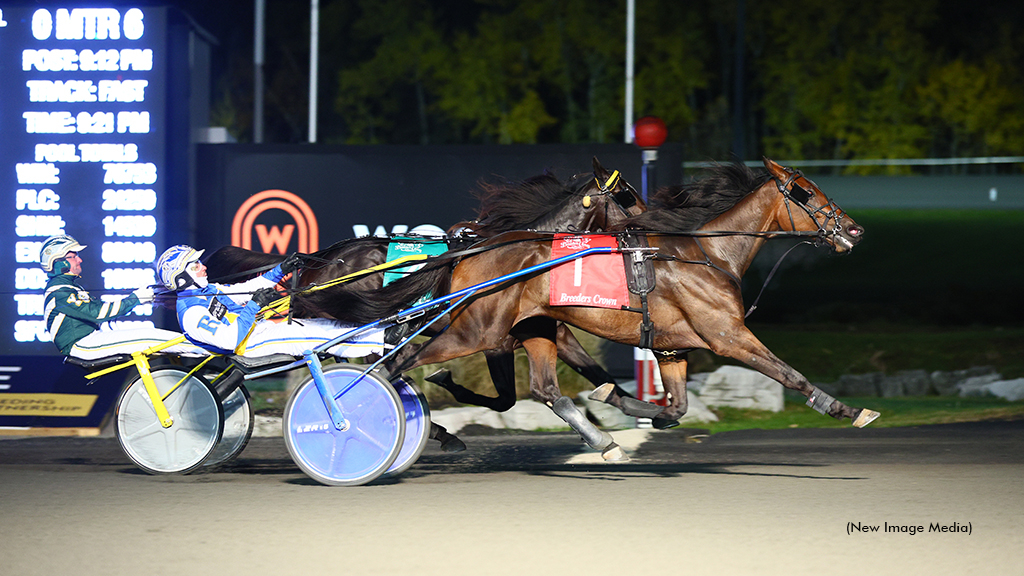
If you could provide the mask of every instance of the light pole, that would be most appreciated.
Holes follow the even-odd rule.
[[[637,120],[633,127],[633,140],[642,152],[642,172],[641,193],[644,203],[648,201],[649,190],[655,186],[655,166],[658,155],[658,149],[667,139],[667,130],[663,120],[653,116],[646,116]],[[634,347],[634,373],[637,385],[637,399],[664,406],[666,402],[665,395],[655,357],[652,350]],[[651,420],[647,418],[637,418],[637,428],[652,428]]]

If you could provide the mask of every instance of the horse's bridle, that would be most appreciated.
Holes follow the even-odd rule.
[[[820,191],[818,187],[799,170],[786,167],[783,167],[788,176],[785,182],[773,175],[772,176],[780,193],[784,196],[786,208],[791,224],[791,228],[795,231],[796,227],[790,204],[791,202],[803,209],[818,227],[816,234],[818,242],[830,236],[839,236],[841,231],[840,220],[845,216],[845,212],[830,198]],[[814,191],[809,191],[798,183],[798,179],[802,179],[827,200],[827,204],[814,208],[808,205],[809,200],[814,196]],[[828,229],[829,220],[835,221],[832,229]],[[817,219],[819,215],[823,217],[823,221]]]
[[[607,180],[603,183],[595,176],[598,188],[601,192],[591,195],[596,195],[609,196],[613,202],[627,218],[634,216],[627,211],[637,204],[637,192],[628,182],[622,179],[618,170],[614,170]],[[617,192],[614,192],[616,185],[621,185],[623,189]],[[585,199],[585,207],[588,202],[589,194]]]

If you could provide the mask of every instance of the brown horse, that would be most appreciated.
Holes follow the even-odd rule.
[[[564,184],[552,175],[544,174],[521,181],[484,184],[479,195],[480,207],[476,221],[456,223],[452,228],[470,232],[473,239],[487,238],[511,230],[573,231],[602,231],[647,210],[642,198],[625,180],[609,172],[594,157],[593,173],[573,176]],[[383,263],[391,239],[370,237],[347,240],[308,256],[296,285],[320,284]],[[478,394],[454,382],[447,370],[442,369],[427,378],[447,389],[460,403],[480,405],[499,411],[509,410],[516,402],[513,350],[519,345],[515,338],[509,336],[500,345],[484,352],[497,394],[495,398]],[[382,274],[372,274],[356,281],[293,297],[293,314],[297,317],[330,317],[344,321],[363,318],[364,292],[381,289]],[[596,386],[602,386],[604,401],[632,415],[647,416],[660,410],[657,406],[636,401],[614,384],[614,379],[586,352],[566,326],[558,325],[557,332],[559,357]],[[283,260],[284,256],[260,253],[227,245],[210,255],[205,262],[214,280],[248,270],[268,268]],[[445,269],[450,270],[450,262],[444,262]]]
[[[767,174],[754,172],[740,164],[714,166],[711,177],[692,186],[660,190],[651,204],[660,206],[624,221],[621,227],[646,236],[652,248],[657,287],[649,294],[648,310],[654,325],[653,344],[669,402],[654,422],[664,428],[686,414],[686,351],[706,348],[718,355],[737,359],[807,397],[809,407],[838,419],[849,418],[860,428],[878,417],[877,412],[847,406],[810,384],[806,378],[770,352],[745,326],[740,280],[766,238],[805,235],[837,252],[848,252],[861,240],[864,230],[807,178],[766,158]],[[560,395],[555,376],[556,326],[560,321],[613,341],[636,346],[641,337],[640,300],[631,295],[631,310],[549,305],[549,274],[544,270],[524,280],[518,278],[485,291],[450,313],[448,329],[426,343],[406,345],[383,365],[391,374],[423,364],[439,362],[499,346],[510,334],[523,344],[530,360],[532,396],[548,405],[608,460],[624,457],[609,435],[596,429],[574,407],[571,400]],[[515,231],[487,241],[498,247],[461,261],[450,276],[450,289],[454,292],[550,260],[551,237]],[[386,317],[398,302],[439,282],[427,272],[405,279],[367,297],[380,305],[368,319]],[[704,214],[703,221],[693,225],[697,214]]]

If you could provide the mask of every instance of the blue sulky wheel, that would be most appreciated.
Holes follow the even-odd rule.
[[[161,425],[141,377],[137,376],[130,382],[118,399],[115,412],[115,431],[119,442],[126,454],[139,468],[153,474],[187,473],[201,466],[215,449],[223,431],[223,413],[214,392],[204,380],[197,376],[188,377],[168,395],[167,392],[186,377],[187,372],[174,367],[159,367],[152,370],[152,377],[159,393],[166,396],[163,401],[173,422],[167,429]]]
[[[358,377],[363,370],[354,366],[336,364],[324,368],[325,385],[334,397],[347,425],[340,431],[334,424],[312,378],[308,378],[297,387],[285,408],[282,425],[286,446],[295,463],[310,477],[326,485],[349,486],[365,484],[375,479],[387,470],[396,459],[403,445],[406,423],[401,400],[392,386],[384,379],[375,373],[368,374],[354,386],[338,396],[339,392]]]
[[[204,462],[203,467],[212,467],[227,463],[236,458],[246,446],[251,437],[254,426],[254,414],[251,408],[249,393],[244,386],[239,385],[222,403],[224,418],[223,434],[209,458]]]
[[[430,431],[430,423],[429,408],[425,398],[422,393],[414,383],[399,377],[391,382],[402,402],[406,424],[405,437],[401,451],[391,467],[386,471],[385,476],[390,477],[400,474],[414,464],[425,448]]]

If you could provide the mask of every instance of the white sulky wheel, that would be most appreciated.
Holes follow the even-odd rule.
[[[222,438],[217,444],[213,452],[203,465],[205,467],[212,467],[229,462],[238,456],[246,446],[252,434],[254,426],[254,413],[251,407],[249,394],[245,386],[239,385],[222,403],[222,409],[224,416],[224,422]]]
[[[164,428],[160,423],[141,377],[137,376],[129,383],[117,401],[115,412],[115,431],[119,442],[128,457],[140,468],[152,474],[187,473],[201,466],[213,452],[222,435],[224,416],[214,392],[202,378],[194,375],[188,378],[163,400],[173,422],[170,427]],[[175,367],[165,366],[154,368],[151,373],[157,389],[162,396],[186,376],[187,372]]]

